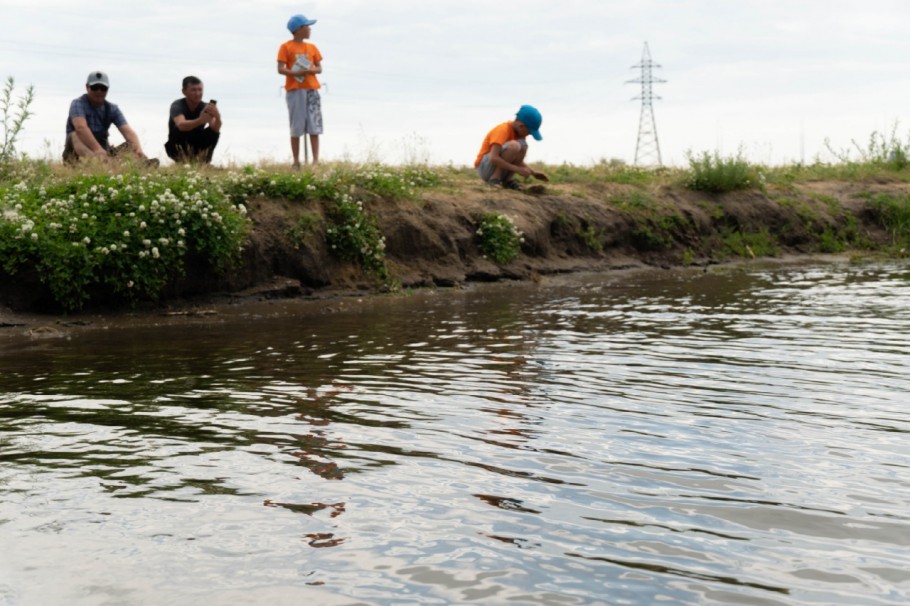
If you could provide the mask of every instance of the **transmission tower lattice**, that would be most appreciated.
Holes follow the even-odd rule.
[[[661,98],[652,94],[652,84],[663,83],[667,81],[653,76],[652,69],[662,67],[651,60],[648,43],[645,42],[641,60],[639,64],[632,66],[632,69],[641,69],[641,76],[637,79],[627,81],[627,83],[641,83],[641,94],[631,100],[641,100],[641,110],[634,164],[639,165],[651,165],[662,166],[662,162],[652,100]]]

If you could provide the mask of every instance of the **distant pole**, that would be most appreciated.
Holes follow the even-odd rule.
[[[652,73],[652,69],[662,67],[651,60],[648,43],[645,42],[641,60],[639,64],[632,66],[632,69],[641,69],[641,76],[637,79],[627,81],[627,83],[641,83],[641,94],[631,100],[641,100],[641,109],[634,164],[662,166],[662,161],[652,103],[653,99],[661,98],[652,94],[652,85],[658,83],[665,83],[666,80],[655,78]]]

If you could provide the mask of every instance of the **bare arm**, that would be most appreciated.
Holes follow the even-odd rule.
[[[203,112],[198,118],[191,120],[186,119],[184,115],[180,114],[174,117],[173,120],[177,128],[182,132],[187,132],[210,122],[210,118]]]
[[[73,117],[71,120],[74,128],[74,132],[80,141],[93,155],[106,156],[107,152],[98,142],[89,128],[85,117]]]
[[[209,101],[204,109],[202,114],[200,117],[208,116],[208,122],[210,129],[214,132],[219,132],[222,125],[222,120],[218,106]]]
[[[310,68],[306,69],[293,70],[286,67],[285,63],[281,61],[277,61],[277,67],[278,73],[287,76],[295,77],[304,76],[309,73],[316,74],[322,73],[321,62],[315,62]]]
[[[495,166],[501,168],[506,171],[519,174],[526,177],[533,175],[533,171],[522,162],[521,164],[514,164],[507,161],[501,156],[502,146],[498,144],[493,144],[490,150],[490,162]]]
[[[137,135],[127,123],[117,128],[129,145],[133,152],[143,158],[146,158],[141,146]]]

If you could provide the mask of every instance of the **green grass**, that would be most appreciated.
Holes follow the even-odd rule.
[[[721,233],[724,255],[744,258],[765,257],[775,256],[779,254],[779,246],[775,237],[766,228],[755,232],[742,232],[737,230],[727,229]]]
[[[315,233],[320,221],[319,216],[315,214],[304,214],[298,218],[296,222],[288,230],[288,237],[292,244],[298,249],[302,247],[307,239]]]
[[[700,155],[688,154],[689,169],[685,182],[686,187],[693,190],[714,193],[720,193],[749,188],[758,185],[759,181],[756,169],[748,163],[741,153],[731,157],[722,157],[717,153],[711,154],[704,152]]]
[[[910,195],[893,196],[886,194],[870,195],[866,196],[869,203],[875,211],[883,228],[891,234],[893,248],[904,249],[910,247]]]
[[[577,230],[577,234],[589,249],[599,253],[603,251],[606,239],[604,230],[585,220],[585,225]]]

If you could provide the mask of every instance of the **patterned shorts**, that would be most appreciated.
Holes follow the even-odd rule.
[[[320,96],[318,90],[294,89],[285,93],[289,112],[290,132],[291,137],[299,137],[305,134],[319,135],[323,133],[323,125]]]

